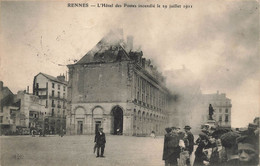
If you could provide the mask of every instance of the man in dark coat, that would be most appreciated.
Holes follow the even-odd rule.
[[[198,145],[198,146],[195,152],[195,158],[193,166],[200,166],[204,165],[204,162],[209,163],[209,160],[207,156],[204,152],[204,149],[206,149],[210,147],[209,140],[208,136],[206,134],[202,133],[198,135],[200,136],[199,137],[196,141],[196,142]]]
[[[170,128],[165,128],[166,133],[164,137],[164,141],[163,156],[163,160],[165,160],[165,166],[166,166],[170,165],[168,163],[169,154],[168,156],[168,146],[167,146],[169,139],[171,130],[173,129]]]
[[[105,133],[103,132],[103,128],[99,128],[99,130],[96,134],[94,143],[95,142],[97,146],[97,156],[95,157],[104,157],[104,152],[106,140]],[[101,150],[101,155],[99,155],[100,153],[100,148]]]
[[[177,131],[177,128],[173,127],[171,128],[166,128],[167,134],[165,135],[164,142],[163,160],[165,160],[165,166],[173,166],[178,165],[177,161],[177,157],[178,159],[180,155],[179,138]]]
[[[192,128],[189,126],[185,126],[184,129],[186,133],[188,141],[189,142],[187,147],[188,153],[189,151],[189,156],[191,155],[194,149],[194,137],[190,130]],[[188,158],[187,163],[186,161],[187,165],[190,165],[190,158]]]
[[[184,129],[187,135],[187,138],[189,142],[189,144],[187,148],[189,152],[190,156],[191,155],[194,149],[194,137],[190,130],[192,128],[189,126],[185,126]]]

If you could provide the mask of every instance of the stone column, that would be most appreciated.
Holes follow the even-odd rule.
[[[111,115],[105,115],[103,119],[103,124],[104,132],[107,134],[111,134]]]
[[[91,130],[92,118],[92,114],[87,114],[85,120],[86,118],[85,124],[84,124],[86,127],[86,134],[91,134]]]
[[[131,135],[131,131],[132,127],[131,129],[132,124],[131,117],[128,113],[127,115],[124,115],[123,118],[123,134],[126,135]]]

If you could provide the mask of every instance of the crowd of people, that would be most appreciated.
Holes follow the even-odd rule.
[[[255,124],[249,124],[247,129],[242,131],[238,129],[234,131],[230,129],[230,130],[227,129],[204,126],[201,131],[197,140],[194,140],[194,137],[190,130],[191,130],[191,126],[185,126],[183,131],[176,127],[166,128],[166,133],[164,139],[163,159],[165,162],[165,166],[202,166],[206,165],[215,166],[257,166],[259,163],[259,126]],[[191,162],[190,158],[194,150],[195,149],[194,155],[195,157],[194,162]]]

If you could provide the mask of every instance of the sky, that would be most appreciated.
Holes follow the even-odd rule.
[[[127,1],[128,4],[168,4],[193,5],[190,9],[157,8],[153,9],[141,8],[68,8],[66,2],[37,1],[18,2],[1,2],[0,21],[1,28],[0,55],[0,77],[4,84],[10,88],[14,94],[19,90],[24,90],[28,86],[32,89],[33,77],[40,72],[55,76],[66,73],[67,69],[66,65],[71,64],[83,57],[98,41],[112,29],[122,28],[124,32],[124,37],[131,34],[134,38],[134,47],[143,49],[144,57],[150,59],[165,76],[169,80],[173,80],[171,72],[184,67],[191,71],[194,76],[180,80],[184,85],[194,81],[199,82],[202,93],[225,93],[232,101],[232,127],[242,127],[253,121],[254,117],[259,116],[260,90],[259,23],[259,4],[255,1],[209,1],[203,0],[193,2],[187,1],[148,0],[146,1]],[[83,2],[96,5],[97,1],[84,1]],[[123,4],[123,1],[111,1],[111,3]]]

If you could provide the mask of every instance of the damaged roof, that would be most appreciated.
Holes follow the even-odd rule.
[[[118,33],[114,31],[110,31],[107,35],[100,40],[90,51],[79,60],[76,64],[82,64],[96,62],[112,62],[122,60],[128,60],[130,59],[128,54],[126,50],[126,44],[124,43],[123,36],[121,33]]]

